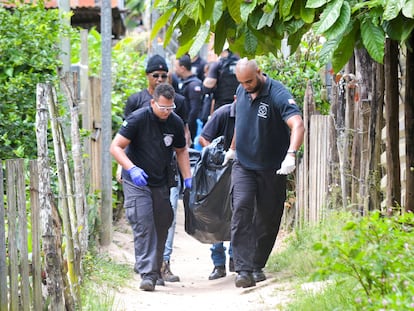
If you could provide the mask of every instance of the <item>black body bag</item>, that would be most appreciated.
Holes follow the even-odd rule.
[[[224,143],[224,136],[219,136],[209,145],[203,149],[201,157],[194,167],[191,191],[187,189],[184,193],[183,199],[185,212],[185,230],[187,233],[203,243],[213,243],[230,240],[231,203],[230,194],[231,172],[232,162],[222,167],[225,151],[223,147]]]

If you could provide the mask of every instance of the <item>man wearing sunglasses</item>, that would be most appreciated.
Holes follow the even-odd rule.
[[[168,183],[168,170],[174,151],[176,154],[177,162],[184,180],[184,188],[191,188],[191,175],[189,157],[184,131],[184,124],[180,117],[173,112],[175,106],[174,101],[175,92],[172,86],[166,83],[162,83],[155,88],[149,107],[139,109],[130,114],[125,120],[112,142],[110,149],[111,154],[122,167],[122,175],[124,198],[124,205],[126,212],[126,216],[133,230],[135,254],[135,260],[134,271],[140,274],[142,279],[140,289],[152,292],[159,283],[163,261],[163,254],[169,229],[174,219],[174,213],[171,206],[170,197],[170,189]]]
[[[154,91],[157,86],[162,83],[169,82],[168,67],[164,58],[159,55],[153,55],[148,60],[146,68],[146,75],[148,82],[148,87],[142,91],[132,94],[128,99],[124,111],[124,118],[126,118],[134,111],[140,108],[149,107],[153,98]],[[161,271],[161,279],[158,280],[159,286],[163,281],[172,282],[179,282],[180,280],[179,276],[173,274],[170,267],[170,260],[173,249],[173,243],[176,224],[176,219],[175,217],[178,203],[179,193],[181,189],[181,181],[179,178],[177,187],[171,188],[170,200],[174,213],[173,222],[168,232],[168,235],[165,246],[163,263]],[[174,98],[174,104],[170,107],[161,107],[156,101],[154,104],[161,112],[169,112],[171,108],[184,122],[184,129],[187,143],[190,139],[190,135],[187,121],[188,117],[188,110],[184,96],[176,92]]]

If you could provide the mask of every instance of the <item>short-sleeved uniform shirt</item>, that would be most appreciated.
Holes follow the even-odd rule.
[[[242,165],[248,169],[259,170],[275,169],[280,168],[282,162],[285,156],[290,143],[290,130],[285,122],[292,116],[301,114],[299,109],[290,93],[283,84],[268,77],[259,95],[253,100],[243,87],[239,86],[237,90],[236,129],[236,148],[237,158]]]
[[[123,123],[118,133],[131,141],[126,149],[126,153],[129,159],[137,166],[143,169],[148,175],[148,186],[162,186],[167,184],[167,167],[171,161],[173,153],[173,148],[182,148],[186,146],[186,140],[184,134],[184,124],[180,117],[173,112],[169,116],[165,121],[159,119],[153,112],[151,107],[139,109],[130,114]],[[122,177],[123,179],[131,181],[129,174],[123,172]]]
[[[179,82],[179,93],[185,97],[187,108],[189,112],[188,117],[188,123],[195,122],[200,112],[202,100],[202,82],[194,75],[193,75]]]
[[[214,110],[225,104],[230,103],[233,101],[236,90],[239,84],[236,77],[235,72],[236,63],[240,59],[236,56],[232,54],[229,56],[211,64],[208,73],[208,77],[218,80],[213,91],[215,102],[214,106]]]
[[[230,146],[233,137],[235,124],[235,103],[223,105],[219,108],[212,114],[210,118],[204,126],[202,130],[201,136],[210,142],[212,142],[216,138],[220,136],[224,136],[224,149],[227,150]]]
[[[129,114],[138,109],[144,107],[150,107],[150,102],[153,97],[152,96],[147,89],[140,91],[129,96],[124,111],[124,118],[126,118]],[[176,93],[175,95],[174,102],[177,108],[173,111],[179,116],[180,116],[184,123],[187,123],[188,115],[188,110],[186,105],[185,98],[183,95]]]

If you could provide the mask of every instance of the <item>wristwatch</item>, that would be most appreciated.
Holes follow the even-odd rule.
[[[286,152],[292,154],[296,155],[297,151],[295,150],[290,149],[291,150],[289,150]]]

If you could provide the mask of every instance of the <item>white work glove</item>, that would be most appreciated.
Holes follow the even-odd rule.
[[[122,166],[118,164],[116,174],[116,180],[120,183],[122,183]]]
[[[295,169],[296,164],[296,160],[295,157],[288,154],[287,154],[281,165],[281,168],[276,172],[277,174],[286,175],[292,173]]]
[[[222,164],[222,166],[225,166],[230,160],[234,160],[235,156],[235,150],[229,148],[226,152],[225,155],[224,160]]]

